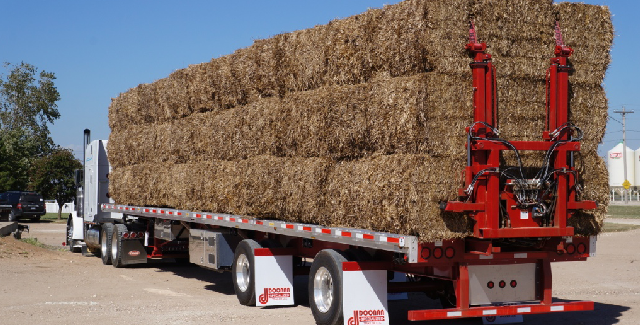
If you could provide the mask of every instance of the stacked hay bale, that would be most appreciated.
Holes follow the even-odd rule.
[[[164,79],[136,87],[114,99],[109,110],[110,127],[109,158],[113,168],[109,190],[117,203],[212,211],[335,226],[349,226],[421,236],[425,240],[467,236],[473,223],[463,215],[440,212],[439,201],[455,199],[465,161],[465,129],[472,121],[472,90],[468,56],[463,49],[468,40],[468,20],[473,17],[482,40],[487,42],[497,68],[501,135],[510,140],[539,140],[544,126],[544,78],[553,49],[553,30],[556,16],[560,18],[567,43],[575,49],[574,66],[586,68],[596,64],[603,68],[572,74],[571,118],[586,131],[579,168],[585,174],[583,199],[605,200],[607,176],[596,150],[606,123],[607,100],[600,85],[608,62],[613,30],[607,8],[574,3],[553,5],[550,0],[465,0],[443,1],[410,0],[313,28],[275,36],[224,57],[177,71]],[[573,224],[584,234],[598,233],[605,210],[581,214]],[[531,167],[542,162],[536,154],[524,156]]]

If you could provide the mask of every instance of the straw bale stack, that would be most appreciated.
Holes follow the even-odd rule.
[[[345,226],[416,235],[428,240],[467,236],[473,223],[464,215],[444,213],[438,208],[441,201],[456,199],[465,162],[465,128],[471,124],[473,113],[470,60],[463,46],[468,42],[469,18],[475,20],[480,40],[488,43],[497,71],[500,137],[510,140],[540,140],[545,124],[545,75],[553,54],[555,18],[559,17],[566,43],[576,51],[570,62],[577,69],[571,76],[570,119],[586,133],[576,165],[581,175],[582,199],[599,201],[600,207],[594,212],[580,212],[569,221],[583,236],[600,232],[608,201],[606,167],[596,151],[606,126],[607,100],[601,85],[608,63],[613,32],[608,8],[572,3],[552,4],[552,0],[455,0],[443,1],[409,0],[322,25],[257,41],[252,46],[205,63],[189,66],[153,83],[140,85],[114,98],[109,110],[110,127],[109,158],[113,167],[109,191],[118,203],[231,213],[332,226]],[[523,163],[531,174],[543,164],[541,152],[522,152]],[[514,153],[504,152],[501,163],[506,166],[515,165]]]

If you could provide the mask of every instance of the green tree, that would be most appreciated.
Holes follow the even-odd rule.
[[[75,198],[76,192],[76,188],[74,176],[74,170],[82,168],[81,162],[77,160],[69,149],[59,148],[55,148],[49,155],[39,158],[33,162],[30,172],[29,190],[38,191],[44,198],[51,199],[56,199],[59,207],[58,214],[58,219],[61,219],[62,208],[63,204],[71,201]]]
[[[28,172],[34,159],[47,155],[53,150],[54,146],[53,142],[49,135],[48,124],[53,122],[60,117],[56,102],[61,98],[54,84],[55,77],[53,73],[39,70],[32,65],[23,62],[18,65],[4,64],[5,69],[10,70],[9,74],[0,76],[0,191],[13,190],[25,190],[28,183]]]
[[[28,183],[28,171],[30,163],[31,154],[24,133],[19,130],[12,131],[0,129],[0,192],[4,192],[10,190],[22,190],[26,188]]]

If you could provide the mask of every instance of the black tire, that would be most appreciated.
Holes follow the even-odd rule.
[[[72,238],[74,230],[73,226],[73,222],[71,218],[69,218],[67,222],[67,237],[66,244],[69,248],[70,252],[75,253],[80,253],[82,249],[78,247],[74,247],[74,242]]]
[[[309,295],[309,305],[317,325],[335,325],[344,323],[343,313],[342,292],[342,265],[347,259],[335,250],[326,249],[319,252],[315,257],[310,270],[308,287]]]
[[[233,264],[232,265],[232,279],[235,293],[241,305],[255,306],[256,302],[255,285],[255,264],[254,249],[262,247],[255,241],[250,239],[244,239],[237,247],[235,251]]]
[[[116,224],[113,228],[113,233],[111,243],[111,251],[112,265],[116,268],[120,268],[124,267],[122,260],[122,248],[123,234],[128,231],[127,227],[122,224]]]
[[[112,265],[111,248],[113,229],[113,224],[106,223],[102,225],[100,235],[100,242],[101,244],[100,255],[104,265]]]
[[[457,298],[455,294],[455,290],[452,283],[447,285],[446,289],[442,293],[439,298],[441,304],[443,308],[447,309],[450,308],[456,308],[457,306]]]
[[[13,222],[18,220],[18,218],[12,210],[8,216],[8,220],[9,222]]]

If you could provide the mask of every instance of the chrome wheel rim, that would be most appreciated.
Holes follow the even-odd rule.
[[[103,255],[103,256],[107,254],[108,250],[107,243],[107,236],[106,232],[103,231],[102,233],[101,240],[101,252]]]
[[[71,246],[72,245],[73,227],[71,224],[68,228],[67,233],[67,245]]]
[[[323,266],[319,268],[314,277],[314,300],[317,307],[320,312],[325,313],[329,310],[333,300],[333,280],[331,274],[327,268]]]
[[[245,254],[241,254],[238,258],[236,264],[236,282],[238,287],[242,292],[246,292],[249,286],[250,282],[250,276],[251,274],[249,261]]]
[[[117,236],[117,235],[112,237],[111,250],[111,255],[112,259],[115,259],[118,255],[118,250],[117,239],[115,238],[113,238]],[[113,240],[116,239],[115,241]]]

